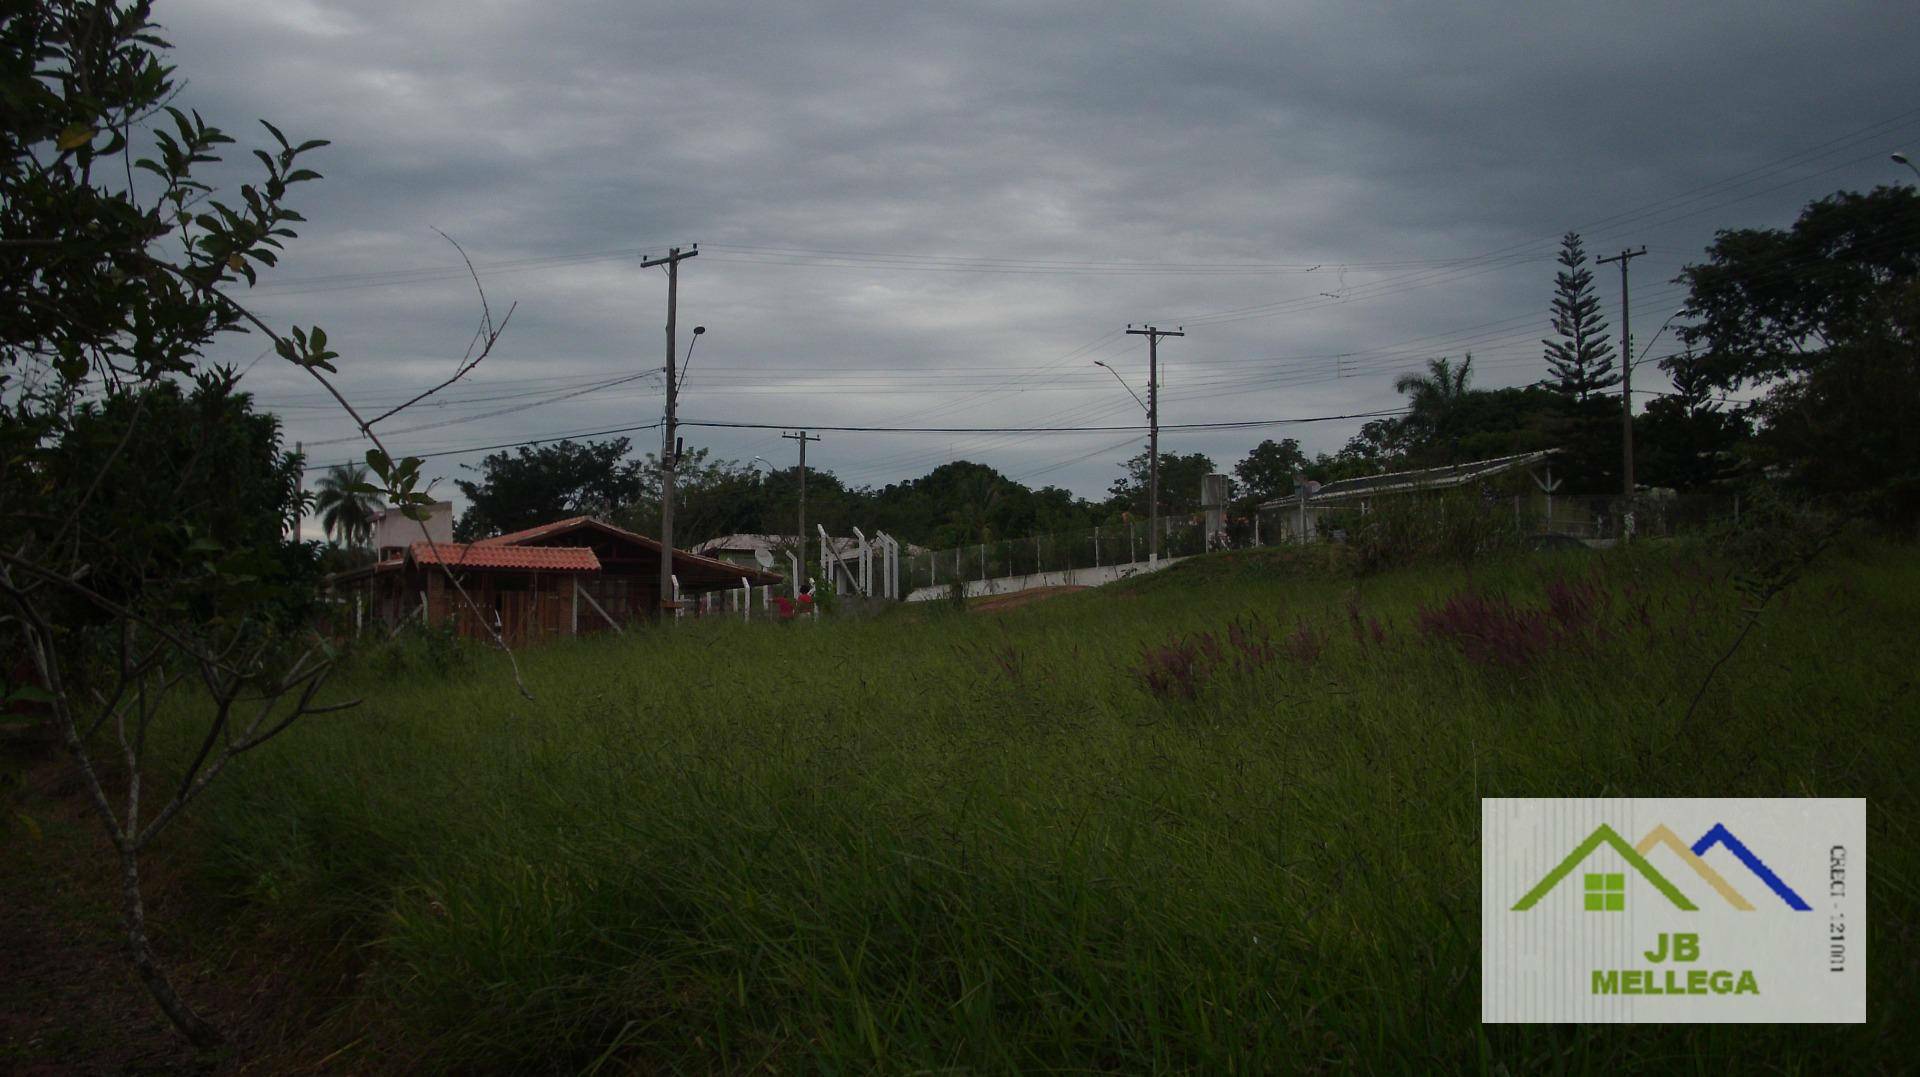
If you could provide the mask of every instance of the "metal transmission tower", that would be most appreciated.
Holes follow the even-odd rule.
[[[681,261],[697,256],[698,251],[696,243],[690,251],[672,247],[666,256],[644,260],[640,267],[647,268],[663,265],[667,266],[669,283],[666,329],[666,361],[665,365],[666,395],[662,451],[660,459],[662,508],[660,543],[662,548],[659,581],[660,611],[664,620],[665,604],[678,598],[673,593],[673,532],[674,484],[678,453],[676,430],[677,379],[676,368],[677,269]]]
[[[1157,342],[1162,337],[1184,337],[1184,330],[1164,331],[1149,325],[1139,329],[1129,327],[1126,331],[1127,335],[1143,335],[1149,339],[1149,390],[1147,407],[1150,432],[1149,455],[1149,483],[1150,517],[1149,553],[1151,561],[1157,562],[1160,538],[1158,523],[1159,515],[1159,471],[1157,393]]]
[[[1623,496],[1631,499],[1634,493],[1634,434],[1632,424],[1631,387],[1632,361],[1628,282],[1628,270],[1630,259],[1646,254],[1647,249],[1643,246],[1637,250],[1623,250],[1616,256],[1596,259],[1597,264],[1620,263],[1622,289],[1621,304],[1621,364],[1623,455]]]

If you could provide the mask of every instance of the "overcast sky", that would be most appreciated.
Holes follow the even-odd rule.
[[[1634,336],[1642,345],[1681,302],[1671,278],[1724,227],[1786,226],[1806,202],[1834,190],[1912,181],[1886,154],[1920,144],[1912,11],[1890,3],[1548,4],[951,4],[917,12],[880,4],[160,0],[189,105],[247,141],[263,116],[295,138],[329,138],[295,204],[310,220],[284,263],[248,299],[273,322],[326,327],[350,398],[375,410],[447,375],[467,348],[480,304],[447,232],[472,257],[496,315],[518,304],[498,349],[466,382],[382,425],[397,452],[429,453],[658,422],[661,379],[590,388],[664,364],[665,273],[638,264],[676,244],[701,247],[680,273],[680,326],[708,326],[692,357],[681,417],[798,427],[1126,426],[1144,419],[1098,358],[1146,394],[1147,347],[1127,323],[1187,327],[1161,346],[1163,424],[1344,415],[1395,408],[1394,375],[1470,350],[1484,388],[1537,381],[1559,235],[1577,228],[1595,255],[1646,245],[1632,267]],[[1023,481],[1099,497],[1144,436],[1114,431],[1037,435],[827,433],[808,459],[855,485],[899,482],[953,459],[979,460]],[[358,457],[366,446],[299,372],[268,356],[247,381],[320,465]],[[1166,431],[1164,450],[1208,453],[1224,470],[1262,437],[1297,436],[1309,451],[1337,450],[1360,419],[1226,432]],[[684,437],[721,457],[790,466],[794,445],[767,431],[690,427]],[[251,336],[224,343],[216,358],[248,364],[265,344]],[[1620,281],[1610,265],[1596,279],[1616,333]],[[430,459],[429,474],[454,477],[479,451]],[[635,451],[658,449],[658,431],[640,430]],[[1635,387],[1669,387],[1650,367]]]

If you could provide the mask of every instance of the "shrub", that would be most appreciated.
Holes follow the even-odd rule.
[[[1194,700],[1203,686],[1218,673],[1249,674],[1270,664],[1281,649],[1273,642],[1270,631],[1256,614],[1230,621],[1223,632],[1202,631],[1184,637],[1176,636],[1161,645],[1143,647],[1141,676],[1144,687],[1157,698]],[[1285,640],[1286,651],[1298,661],[1310,662],[1318,657],[1324,642],[1303,623]]]
[[[1611,635],[1606,625],[1612,596],[1594,580],[1555,578],[1546,585],[1545,606],[1537,608],[1519,605],[1510,599],[1473,590],[1460,590],[1435,607],[1421,607],[1417,618],[1422,636],[1453,646],[1472,663],[1515,672],[1525,672],[1547,656],[1560,652],[1587,652]]]
[[[1371,647],[1377,649],[1385,645],[1388,632],[1378,616],[1367,616],[1363,619],[1358,590],[1348,595],[1346,606],[1349,628],[1360,651],[1364,653]]]
[[[1434,561],[1449,561],[1465,565],[1481,559],[1520,550],[1522,539],[1509,503],[1505,499],[1491,500],[1469,492],[1443,495],[1383,497],[1370,512],[1345,514],[1331,521],[1348,531],[1357,573],[1370,574],[1392,568]]]
[[[443,678],[472,666],[474,659],[472,645],[463,642],[451,626],[424,626],[409,621],[390,638],[362,652],[369,668],[385,678],[397,678],[413,674],[420,674]]]
[[[1207,678],[1208,671],[1193,640],[1176,637],[1159,646],[1149,646],[1143,649],[1143,684],[1151,694],[1160,699],[1177,698],[1193,701]]]
[[[1311,664],[1318,660],[1324,650],[1325,642],[1324,638],[1301,620],[1286,638],[1285,647],[1289,656],[1302,665]]]

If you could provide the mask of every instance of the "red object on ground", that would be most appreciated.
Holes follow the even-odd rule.
[[[798,599],[799,608],[801,612],[811,612],[814,606],[814,601],[813,596],[809,593],[802,593]]]
[[[780,620],[791,620],[795,615],[795,606],[786,596],[774,596],[773,600],[778,608]]]

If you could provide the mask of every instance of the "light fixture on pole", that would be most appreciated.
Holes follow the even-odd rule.
[[[1144,413],[1150,410],[1145,403],[1117,371],[1103,361],[1094,360],[1093,365],[1106,369],[1115,377],[1142,408]]]
[[[1916,166],[1912,160],[1905,154],[1900,152],[1895,152],[1890,155],[1890,159],[1896,163],[1905,166],[1915,173],[1917,177],[1920,177],[1920,166]]]
[[[690,341],[688,349],[679,374],[679,380],[684,383],[694,348],[700,336],[706,332],[706,326],[695,326],[693,330],[693,337]]]

